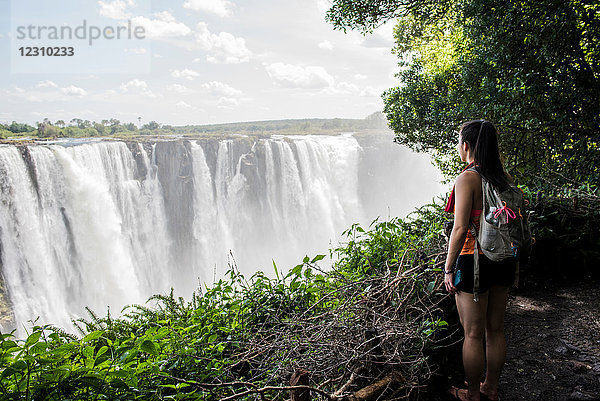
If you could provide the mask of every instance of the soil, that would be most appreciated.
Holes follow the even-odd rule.
[[[501,382],[502,400],[590,401],[600,399],[600,286],[591,279],[580,283],[575,282],[564,285],[553,283],[511,295],[507,309],[506,329],[507,345],[507,360]]]
[[[505,328],[507,343],[507,358],[499,387],[500,401],[600,401],[600,281],[590,276],[582,277],[578,280],[550,280],[539,274],[519,289],[512,290],[508,300]],[[444,400],[452,399],[443,394],[450,385],[464,387],[464,374],[462,369],[461,352],[461,340],[447,354],[447,365],[439,371],[431,399]],[[459,341],[462,333],[459,329]]]

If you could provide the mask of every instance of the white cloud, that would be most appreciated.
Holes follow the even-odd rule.
[[[108,18],[117,19],[128,19],[131,15],[125,11],[128,4],[121,0],[118,0],[110,2],[98,1],[100,8],[99,13],[103,16]]]
[[[172,85],[167,85],[167,90],[174,92],[183,94],[184,93],[190,93],[193,91],[185,86],[178,84],[170,84]]]
[[[47,80],[39,82],[36,86],[38,88],[58,88],[58,85],[52,81],[48,80]]]
[[[326,40],[324,40],[318,44],[318,46],[320,49],[329,50],[333,50],[334,46],[333,45],[330,41]]]
[[[166,10],[162,12],[158,12],[153,14],[157,19],[150,19],[142,16],[138,16],[131,19],[132,25],[144,27],[146,37],[153,39],[161,39],[187,36],[193,32],[188,26],[181,22],[178,22],[174,16]]]
[[[139,93],[145,96],[153,98],[157,96],[149,89],[149,88],[146,82],[138,79],[134,79],[126,83],[119,85],[122,92],[126,93],[130,92],[131,93]]]
[[[226,0],[186,0],[183,5],[183,7],[189,9],[197,11],[202,11],[216,14],[217,15],[223,17],[227,16],[231,14],[232,3]]]
[[[371,86],[368,86],[362,90],[359,94],[359,96],[364,97],[380,97],[383,92],[383,90],[379,90]]]
[[[238,105],[240,101],[234,98],[222,97],[217,101],[217,106],[223,108],[231,108]]]
[[[184,78],[189,80],[193,80],[201,75],[197,72],[189,69],[185,69],[183,70],[172,70],[171,72],[171,76],[175,78]]]
[[[197,31],[195,32],[196,40],[202,49],[208,52],[207,60],[212,63],[217,64],[235,64],[249,61],[251,53],[246,47],[245,38],[236,37],[230,33],[226,32],[222,32],[215,34],[210,32],[206,23],[201,22],[197,24]]]
[[[41,81],[32,89],[26,90],[19,87],[14,87],[12,90],[8,89],[3,90],[9,99],[19,101],[36,102],[53,102],[69,100],[71,96],[76,96],[80,97],[85,96],[89,93],[82,88],[72,85],[61,87],[54,82],[49,80]]]
[[[202,85],[203,88],[214,94],[223,95],[227,97],[241,96],[243,91],[241,91],[221,82],[216,81],[212,81]]]
[[[83,96],[87,95],[87,92],[83,89],[79,87],[73,86],[75,85],[71,85],[69,86],[64,88],[60,88],[61,92],[67,95],[79,96]]]
[[[345,93],[349,93],[358,92],[359,88],[354,84],[346,82],[341,82],[337,84],[337,89],[341,92]]]
[[[322,93],[332,95],[336,95],[343,94],[341,95],[355,94],[361,91],[359,87],[355,84],[342,81],[343,82],[336,83],[335,85],[331,86],[325,88]]]
[[[168,11],[164,11],[160,12],[156,12],[152,14],[163,22],[172,23],[176,23],[177,21],[175,17]]]
[[[318,66],[307,66],[305,67],[277,62],[265,66],[268,73],[278,84],[289,87],[318,88],[333,86],[334,82],[334,78],[322,67]]]
[[[368,76],[367,75],[363,75],[363,74],[358,73],[354,75],[354,79],[359,80],[364,80],[368,78]]]
[[[148,89],[148,86],[146,82],[138,79],[134,79],[126,83],[122,84],[121,83],[120,89],[124,92],[126,92],[133,88],[142,89]]]
[[[176,103],[175,106],[179,108],[190,109],[194,109],[194,107],[184,101],[180,101]]]

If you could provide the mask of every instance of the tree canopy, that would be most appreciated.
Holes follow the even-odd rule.
[[[556,185],[575,183],[596,186],[600,179],[600,6],[595,0],[540,0],[535,2],[512,0],[359,0],[334,0],[326,18],[337,30],[355,29],[365,34],[390,19],[396,19],[394,52],[399,56],[399,85],[386,91],[383,95],[388,123],[396,134],[396,141],[417,150],[431,152],[443,170],[453,174],[456,170],[454,148],[460,123],[472,119],[488,119],[499,127],[501,144],[509,171],[523,182],[535,186],[543,182],[552,182]]]

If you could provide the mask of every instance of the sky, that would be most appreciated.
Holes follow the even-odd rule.
[[[362,118],[383,108],[381,92],[396,85],[397,59],[391,52],[393,41],[392,23],[385,24],[370,35],[364,36],[356,32],[335,31],[324,19],[330,4],[328,0],[62,0],[0,0],[0,51],[6,61],[0,65],[0,122],[18,121],[33,124],[44,119],[69,121],[76,118],[98,121],[115,118],[123,122],[156,121],[162,124],[178,125],[302,118]],[[26,56],[27,47],[59,47],[63,53],[73,52],[73,56]],[[100,31],[101,37],[92,39]]]

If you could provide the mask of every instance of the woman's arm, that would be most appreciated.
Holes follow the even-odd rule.
[[[454,225],[450,236],[447,257],[444,269],[445,273],[453,271],[454,266],[465,241],[469,227],[471,211],[473,202],[474,190],[477,184],[478,175],[474,172],[467,171],[458,176],[455,185],[455,198]],[[451,293],[456,293],[456,288],[453,283],[454,277],[453,272],[445,275],[445,281],[446,289]]]

